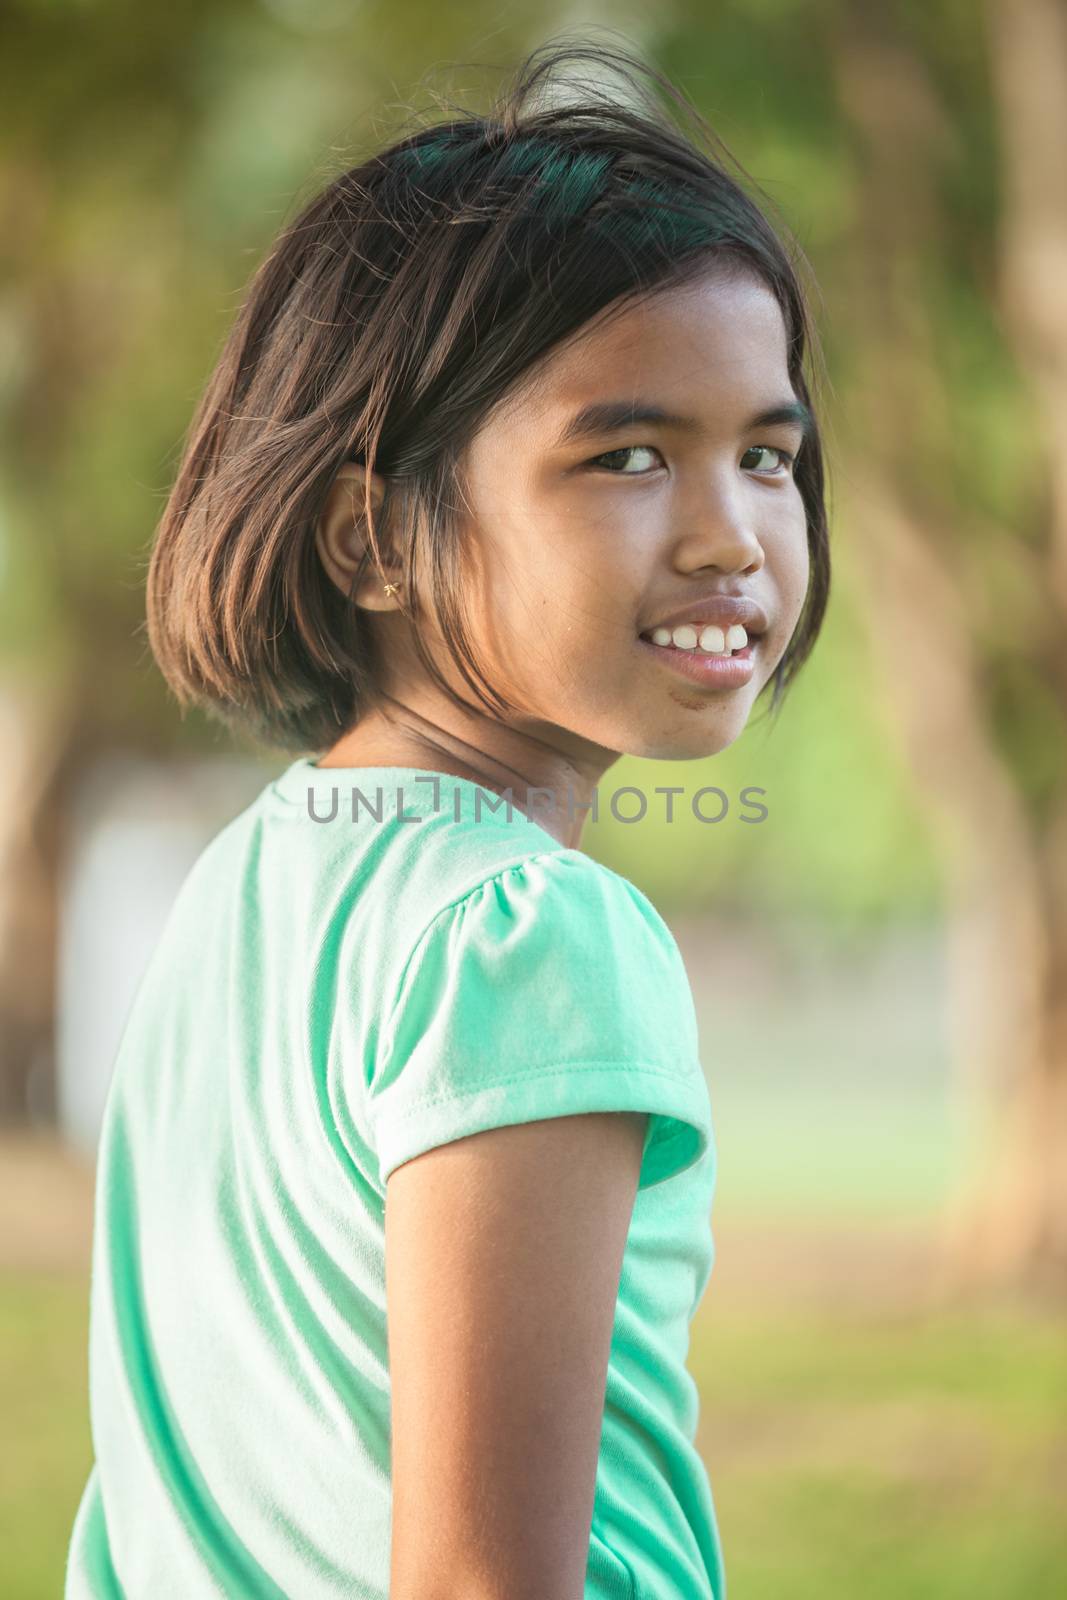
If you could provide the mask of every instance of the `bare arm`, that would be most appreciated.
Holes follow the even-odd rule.
[[[392,1600],[582,1600],[587,1560],[610,1342],[623,1253],[636,1193],[647,1115],[617,1112],[574,1115],[488,1130],[431,1150],[397,1168],[386,1184],[387,1317],[392,1393]]]

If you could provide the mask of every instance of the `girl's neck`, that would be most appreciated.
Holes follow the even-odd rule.
[[[567,848],[578,848],[600,774],[583,774],[564,758],[533,743],[524,749],[521,735],[512,733],[518,747],[496,756],[476,747],[449,731],[436,729],[431,733],[390,719],[389,723],[371,716],[347,733],[315,763],[322,769],[385,767],[409,768],[474,782],[488,793],[501,795],[510,790],[512,803]]]

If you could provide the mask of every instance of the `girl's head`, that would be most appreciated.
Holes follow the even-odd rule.
[[[588,57],[634,75],[633,57],[599,46],[541,46],[490,115],[460,114],[414,133],[333,180],[282,233],[257,274],[199,409],[149,564],[147,621],[151,646],[178,698],[287,751],[320,753],[397,705],[471,740],[501,728],[577,762],[625,753],[666,759],[708,756],[736,738],[768,685],[773,710],[811,650],[827,606],[829,563],[823,456],[805,370],[814,336],[793,256],[737,179],[659,113],[598,94],[537,99],[555,67]],[[748,682],[737,688],[687,681],[641,641],[640,634],[720,593],[752,599],[767,621]],[[670,81],[643,67],[716,149],[722,147]],[[802,420],[754,420],[789,405]],[[591,419],[590,407],[637,413]]]

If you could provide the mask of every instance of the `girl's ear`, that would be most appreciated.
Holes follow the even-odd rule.
[[[396,596],[385,592],[383,581],[369,561],[363,566],[363,574],[354,593],[352,586],[368,545],[364,504],[367,469],[360,463],[345,461],[338,470],[316,529],[316,547],[326,572],[347,598],[367,609],[385,611],[397,608]],[[379,513],[385,497],[385,484],[379,474],[371,473],[371,502],[376,532],[385,562],[388,582],[400,583],[399,565],[391,562],[388,537],[379,520]]]

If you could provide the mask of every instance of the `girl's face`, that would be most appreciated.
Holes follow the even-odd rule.
[[[788,376],[785,326],[773,293],[754,276],[728,277],[714,271],[692,285],[648,296],[601,326],[595,321],[547,358],[531,382],[505,402],[473,439],[466,456],[466,540],[475,592],[470,625],[489,681],[523,709],[508,725],[580,769],[604,769],[621,753],[660,759],[693,759],[719,752],[739,736],[760,691],[786,650],[801,613],[809,572],[805,510],[790,462],[804,440],[802,422],[754,423],[760,414],[798,403]],[[663,619],[681,619],[717,594],[752,599],[763,613],[765,631],[749,645],[753,664],[746,681],[728,686],[720,674],[696,682],[640,637]],[[663,419],[621,422],[568,440],[568,427],[585,408],[613,403],[662,412]]]

